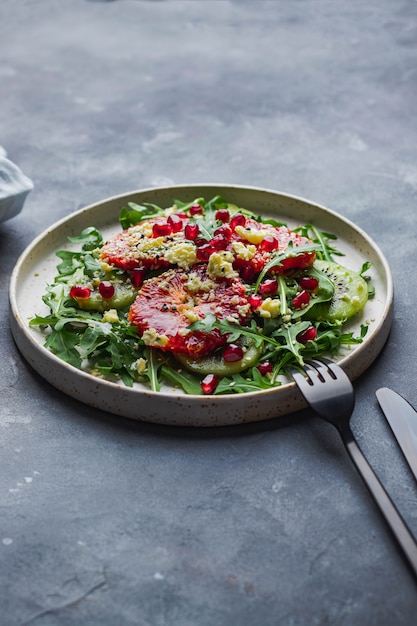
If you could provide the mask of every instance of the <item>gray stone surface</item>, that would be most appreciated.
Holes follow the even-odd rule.
[[[132,189],[168,183],[217,182],[256,185],[300,195],[327,206],[354,221],[378,242],[391,264],[396,287],[395,321],[387,346],[372,368],[356,382],[357,406],[352,425],[360,443],[411,527],[417,533],[417,490],[377,406],[374,391],[382,385],[392,386],[417,406],[415,378],[416,329],[417,63],[417,2],[409,0],[295,1],[172,1],[2,0],[0,7],[0,144],[35,184],[20,215],[0,225],[0,449],[0,622],[2,626],[100,625],[113,626],[306,626],[321,625],[410,626],[417,622],[417,589],[379,514],[331,427],[314,418],[309,411],[260,425],[200,431],[158,427],[120,419],[85,406],[59,393],[30,369],[13,344],[8,325],[8,279],[20,252],[52,223],[91,202]]]

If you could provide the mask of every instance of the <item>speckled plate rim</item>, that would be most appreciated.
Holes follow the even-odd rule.
[[[160,424],[199,427],[233,425],[276,418],[305,408],[306,404],[294,383],[285,379],[277,389],[229,396],[190,396],[168,387],[157,393],[138,385],[133,388],[96,378],[62,361],[43,346],[43,337],[37,330],[29,327],[28,321],[34,314],[43,312],[41,297],[47,282],[54,278],[57,261],[55,251],[67,245],[67,236],[79,234],[84,227],[93,225],[102,230],[103,234],[116,232],[120,210],[128,202],[151,202],[168,207],[174,199],[188,201],[198,197],[210,198],[219,193],[229,201],[264,215],[271,215],[288,223],[291,227],[310,222],[338,236],[337,246],[347,255],[340,261],[353,269],[359,269],[366,259],[372,262],[371,276],[378,295],[367,304],[364,312],[350,324],[356,332],[363,322],[370,326],[365,340],[336,359],[353,380],[362,374],[374,361],[388,338],[393,318],[393,283],[390,268],[382,252],[374,241],[351,221],[323,206],[300,197],[273,190],[254,187],[208,183],[146,188],[111,197],[82,208],[57,222],[37,237],[21,254],[11,275],[9,294],[11,332],[23,357],[43,378],[60,391],[88,405],[123,417]]]

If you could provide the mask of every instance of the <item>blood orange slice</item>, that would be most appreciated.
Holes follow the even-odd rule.
[[[138,327],[141,336],[146,344],[164,350],[197,358],[210,353],[226,343],[226,337],[217,329],[207,332],[200,330],[189,330],[190,323],[203,319],[209,312],[219,319],[228,319],[241,323],[248,317],[250,308],[244,286],[239,278],[231,279],[210,278],[205,265],[196,265],[190,273],[175,267],[158,276],[145,281],[129,311],[129,320],[131,324]]]
[[[194,243],[186,240],[183,228],[188,220],[184,219],[179,223],[180,229],[176,223],[172,227],[169,217],[158,217],[149,219],[133,226],[115,236],[104,244],[101,251],[101,259],[110,264],[127,271],[142,267],[152,270],[178,265],[188,269],[196,260]]]
[[[296,247],[312,242],[305,237],[293,232],[285,226],[276,227],[267,223],[261,223],[251,218],[246,218],[245,224],[236,226],[231,237],[231,245],[235,252],[235,258],[234,267],[239,270],[250,267],[258,275],[270,261],[273,253],[281,254],[286,252],[291,244],[295,250],[292,254],[281,260],[280,264],[271,268],[270,272],[281,274],[290,269],[303,269],[312,266],[315,259],[315,252],[303,251],[297,254]],[[275,247],[271,241],[276,241]],[[267,241],[270,245],[264,245]]]

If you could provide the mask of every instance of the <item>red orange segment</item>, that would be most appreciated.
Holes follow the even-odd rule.
[[[173,227],[168,221],[167,216],[148,219],[129,228],[118,234],[104,244],[101,251],[101,259],[110,264],[127,271],[140,267],[144,267],[152,270],[170,267],[173,263],[166,257],[175,245],[185,240],[183,229],[179,229],[177,222]],[[182,221],[186,224],[186,220]]]
[[[244,286],[239,278],[233,280],[223,279],[214,279],[209,276],[205,265],[197,265],[189,273],[179,268],[171,269],[158,276],[145,281],[129,311],[129,320],[131,324],[138,327],[139,333],[147,344],[164,350],[187,355],[197,358],[209,353],[226,343],[226,337],[216,329],[209,332],[202,330],[192,331],[188,328],[192,322],[201,320],[211,312],[217,319],[228,319],[241,323],[249,316],[250,308]]]

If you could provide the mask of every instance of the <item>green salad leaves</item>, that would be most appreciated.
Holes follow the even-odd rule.
[[[138,382],[155,392],[160,391],[163,384],[181,389],[187,394],[196,395],[206,393],[222,394],[245,393],[273,388],[280,385],[280,376],[286,373],[287,368],[303,364],[305,359],[322,355],[337,355],[343,347],[361,343],[367,331],[367,325],[362,325],[358,336],[344,330],[345,320],[361,311],[373,291],[365,274],[371,266],[366,262],[358,273],[339,264],[341,253],[337,250],[335,235],[318,230],[313,224],[306,224],[295,230],[305,241],[296,247],[291,241],[286,248],[271,250],[268,260],[252,280],[243,280],[251,310],[244,323],[210,313],[189,322],[189,332],[216,333],[226,338],[229,360],[223,360],[225,346],[218,347],[213,354],[194,359],[189,356],[181,358],[171,351],[160,349],[150,343],[129,318],[129,311],[142,285],[132,279],[132,270],[105,263],[100,255],[105,240],[93,225],[69,240],[74,250],[57,250],[57,273],[52,283],[47,285],[42,298],[50,313],[44,315],[35,315],[29,324],[44,334],[46,347],[57,356],[74,367],[101,378],[131,386]],[[237,214],[272,228],[284,226],[280,222],[256,216],[251,212],[230,204],[223,198],[217,196],[206,202],[202,197],[187,203],[175,200],[173,206],[176,214],[195,226],[194,232],[206,243],[213,241],[219,228],[230,223]],[[120,213],[121,230],[126,230],[139,223],[173,214],[173,208],[166,209],[153,204],[137,205],[131,201]],[[279,269],[286,259],[303,254],[313,254],[317,262],[311,267],[283,271]],[[152,268],[144,280],[163,274],[164,268]],[[238,362],[249,350],[250,354],[242,370]],[[210,359],[216,359],[216,375],[210,373]],[[253,251],[257,245],[244,241]],[[201,212],[191,210],[200,205]]]

